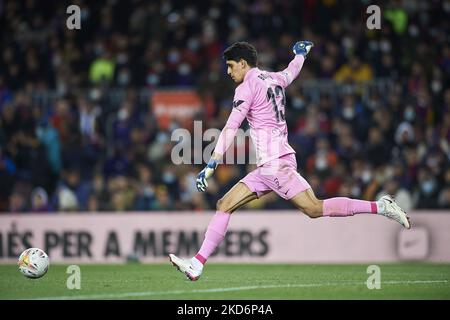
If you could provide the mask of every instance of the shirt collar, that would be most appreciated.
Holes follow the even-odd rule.
[[[259,69],[256,67],[254,67],[252,68],[248,71],[244,77],[244,78],[243,82],[249,77],[251,76],[249,75],[257,71]]]

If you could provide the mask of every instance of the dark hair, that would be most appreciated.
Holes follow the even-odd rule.
[[[232,60],[238,62],[242,59],[246,61],[250,67],[256,67],[257,63],[257,52],[254,46],[246,42],[236,42],[230,46],[224,51],[223,56],[225,60]]]

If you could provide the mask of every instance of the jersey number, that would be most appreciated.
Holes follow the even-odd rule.
[[[281,93],[282,97],[281,104],[283,109],[285,108],[286,100],[284,91],[282,87],[278,85],[276,86],[275,87],[275,91],[270,87],[268,88],[267,93],[267,100],[272,102],[274,109],[277,122],[284,121],[285,121],[285,116],[283,110],[279,107],[277,103],[276,99]]]

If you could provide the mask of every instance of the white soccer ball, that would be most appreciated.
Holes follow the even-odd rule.
[[[19,258],[18,264],[19,266],[19,271],[26,277],[34,279],[39,278],[43,276],[47,273],[49,266],[49,258],[47,254],[42,250],[38,248],[29,248],[22,252]]]

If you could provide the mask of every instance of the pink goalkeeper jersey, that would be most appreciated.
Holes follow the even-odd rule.
[[[257,166],[260,166],[267,162],[287,154],[296,153],[288,142],[288,131],[285,119],[285,106],[286,102],[285,89],[298,75],[304,63],[304,57],[300,55],[296,55],[287,68],[280,72],[269,72],[254,68],[250,69],[245,76],[243,81],[235,90],[235,92],[232,111],[226,124],[220,135],[216,146],[214,152],[223,155],[234,140],[235,134],[246,116],[250,127],[250,135],[255,148],[256,154]]]

